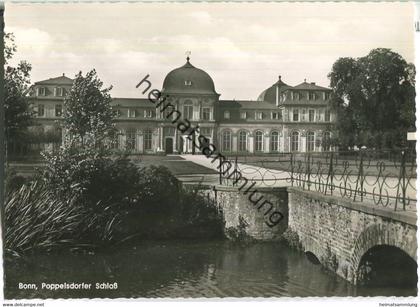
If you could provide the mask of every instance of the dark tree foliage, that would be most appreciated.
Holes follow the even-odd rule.
[[[401,55],[385,48],[374,49],[366,56],[359,58],[339,58],[333,65],[332,70],[329,74],[331,88],[333,89],[332,106],[337,113],[336,128],[338,132],[336,142],[341,148],[346,149],[355,146],[365,146],[369,148],[399,148],[405,146],[407,132],[415,129],[415,69],[414,65],[406,62]]]
[[[66,98],[64,104],[64,127],[69,135],[74,138],[84,146],[88,140],[97,145],[110,136],[113,132],[113,119],[114,115],[112,110],[111,103],[112,99],[109,93],[113,87],[103,88],[103,83],[98,77],[95,69],[91,69],[84,77],[80,71],[76,76],[69,94]]]
[[[4,33],[5,49],[4,54],[6,67],[5,68],[4,82],[5,96],[4,104],[5,108],[5,130],[7,141],[16,140],[22,137],[27,131],[27,127],[31,125],[33,113],[31,110],[27,95],[30,85],[30,76],[31,66],[27,61],[22,61],[15,66],[10,66],[9,63],[16,51],[16,46],[14,42],[14,37],[12,33]]]

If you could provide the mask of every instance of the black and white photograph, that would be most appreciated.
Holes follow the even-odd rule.
[[[369,306],[413,306],[418,295],[417,252],[416,59],[416,40],[420,40],[419,2],[91,2],[7,2],[3,4],[3,65],[1,93],[1,211],[4,302],[39,299],[34,306],[53,305],[56,299],[247,299],[290,299],[305,299],[310,307],[310,298],[353,298],[382,297]]]

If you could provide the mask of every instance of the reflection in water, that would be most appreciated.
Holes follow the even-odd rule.
[[[226,242],[150,242],[128,247],[115,251],[93,255],[44,255],[32,256],[24,262],[5,263],[6,279],[6,298],[59,297],[238,297],[326,296],[384,295],[388,296],[416,295],[417,289],[377,288],[356,288],[333,274],[323,270],[321,266],[312,264],[303,254],[293,251],[278,243],[260,243],[244,246],[236,245]],[[60,290],[56,291],[40,290],[41,282],[51,283],[70,282],[79,282],[92,283],[94,288],[96,282],[118,282],[118,290]],[[38,283],[39,290],[18,290],[18,282]]]

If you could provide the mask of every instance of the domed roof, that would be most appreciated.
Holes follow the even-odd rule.
[[[180,94],[216,94],[215,89],[214,83],[211,77],[204,71],[193,66],[190,62],[188,56],[187,63],[181,67],[175,69],[168,73],[164,80],[163,84],[162,91],[167,94],[173,93]]]
[[[285,90],[286,89],[290,88],[290,86],[286,84],[281,80],[281,76],[279,76],[279,80],[270,87],[263,91],[259,96],[257,100],[260,101],[265,101],[271,103],[276,104],[276,97],[277,87],[279,93]]]

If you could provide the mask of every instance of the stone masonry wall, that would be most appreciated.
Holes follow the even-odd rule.
[[[357,283],[357,271],[361,258],[368,250],[376,245],[390,245],[400,248],[415,260],[417,248],[415,215],[410,215],[405,212],[399,213],[369,204],[354,203],[337,197],[327,196],[312,192],[304,191],[294,188],[289,188],[289,227],[298,234],[304,251],[313,253],[321,263],[342,277],[353,283]]]
[[[251,193],[244,194],[244,191],[240,191],[237,187],[225,186],[191,186],[188,188],[196,188],[200,189],[200,193],[208,197],[221,207],[225,221],[225,229],[239,229],[241,225],[245,226],[245,231],[247,235],[257,240],[279,240],[282,234],[287,227],[288,223],[288,194],[286,188],[257,188],[257,192],[252,196],[253,201],[262,198],[255,206],[248,198]],[[260,208],[258,208],[265,200],[267,202]],[[270,211],[271,206],[268,202],[274,205]]]

